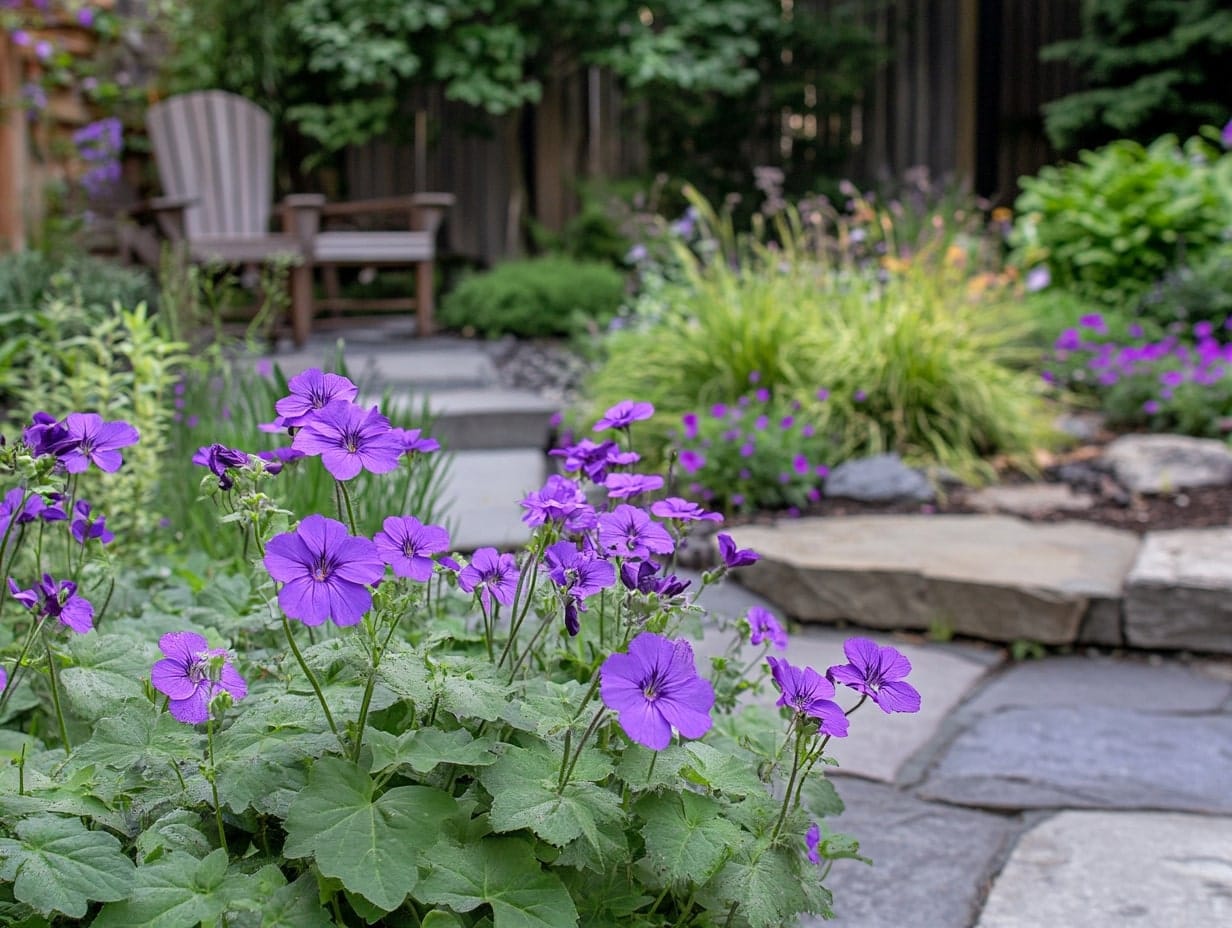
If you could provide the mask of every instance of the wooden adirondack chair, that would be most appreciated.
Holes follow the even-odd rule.
[[[298,346],[308,338],[318,305],[313,296],[313,267],[325,267],[331,284],[336,281],[336,267],[346,264],[415,266],[417,275],[417,298],[398,302],[398,308],[416,307],[419,335],[432,334],[432,286],[436,228],[453,197],[445,194],[424,194],[370,201],[330,204],[319,193],[286,196],[280,207],[281,233],[270,233],[273,186],[273,154],[270,116],[249,100],[223,91],[199,91],[172,97],[149,108],[147,125],[164,196],[147,204],[165,236],[182,244],[191,260],[253,265],[287,254],[296,260],[290,278],[292,335]],[[395,210],[407,216],[407,230],[384,232],[322,230],[322,224],[336,217]],[[352,309],[354,302],[334,299],[319,305]]]

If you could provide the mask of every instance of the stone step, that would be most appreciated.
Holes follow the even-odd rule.
[[[475,388],[471,389],[445,389],[422,392],[392,392],[388,408],[419,414],[425,409],[433,421],[428,433],[450,451],[513,449],[534,449],[542,453],[547,450],[552,429],[550,419],[559,408],[557,404],[529,391],[511,389]]]
[[[1179,648],[1232,653],[1232,527],[1153,532],[1145,536],[1140,554],[1127,580],[1124,605],[1126,638],[1132,646],[1156,648]]]
[[[399,391],[431,391],[447,389],[496,387],[498,381],[495,366],[487,352],[466,341],[453,339],[403,340],[391,337],[383,341],[356,340],[352,333],[346,333],[345,368],[354,381],[366,386],[369,392],[378,394],[387,387]],[[288,378],[309,368],[337,371],[338,343],[313,340],[304,349],[279,352],[271,357]]]
[[[769,526],[739,526],[730,531],[738,545],[759,551],[763,559],[739,575],[740,581],[802,621],[829,622],[845,620],[880,629],[921,629],[1001,641],[1028,640],[1052,645],[1084,640],[1116,644],[1119,640],[1121,590],[1138,551],[1139,539],[1131,533],[1080,522],[1042,524],[996,515],[919,516],[921,515],[842,517],[788,520]]]
[[[471,550],[485,546],[508,548],[522,545],[530,539],[530,528],[521,521],[522,509],[518,502],[527,492],[539,488],[546,481],[548,462],[542,451],[527,449],[507,450],[471,450],[455,453],[446,474],[441,493],[443,520],[450,527],[452,546],[458,550]]]

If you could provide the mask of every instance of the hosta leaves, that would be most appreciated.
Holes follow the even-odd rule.
[[[372,778],[352,763],[328,756],[316,762],[306,787],[291,805],[285,824],[287,836],[284,852],[287,857],[313,856],[322,874],[339,879],[348,890],[361,895],[387,912],[398,907],[417,882],[417,857],[438,840],[443,820],[452,816],[458,807],[452,798],[439,790],[420,786],[397,787],[376,798]]]
[[[492,750],[496,742],[490,735],[475,740],[468,731],[461,729],[449,731],[433,728],[425,728],[396,735],[380,731],[370,732],[367,741],[373,755],[372,772],[379,773],[390,768],[406,765],[418,773],[427,773],[443,762],[462,766],[486,766],[495,763],[498,757]]]
[[[599,852],[602,848],[599,833],[603,827],[619,821],[623,818],[618,795],[585,780],[602,778],[607,773],[601,769],[596,777],[593,770],[578,773],[583,763],[574,769],[579,779],[573,780],[558,794],[557,787],[561,758],[548,752],[514,747],[480,775],[480,781],[493,797],[490,819],[493,830],[505,832],[526,828],[552,845],[563,846],[582,836]]]
[[[479,842],[462,847],[445,844],[439,845],[430,857],[428,872],[416,890],[416,898],[425,902],[448,906],[459,912],[469,912],[484,904],[491,906],[495,928],[574,928],[578,922],[578,915],[571,897],[558,877],[543,870],[528,843],[514,838],[487,838]]]
[[[89,830],[76,818],[40,815],[20,821],[16,827],[17,839],[0,838],[0,880],[14,882],[14,896],[44,915],[58,910],[73,919],[85,916],[89,901],[112,901],[124,898],[128,893],[135,869],[132,863],[122,852],[118,840],[107,832]]]
[[[666,883],[677,885],[692,882],[699,885],[705,883],[740,844],[744,836],[740,828],[725,819],[725,805],[709,797],[688,792],[647,798],[638,803],[637,810],[646,822],[642,829],[646,850],[646,861],[653,872]]]

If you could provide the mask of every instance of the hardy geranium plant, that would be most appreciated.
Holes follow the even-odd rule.
[[[162,925],[304,926],[362,924],[560,928],[584,925],[789,925],[803,912],[829,914],[831,901],[816,864],[859,855],[855,841],[826,832],[820,820],[842,808],[823,776],[830,739],[847,736],[850,713],[867,698],[886,711],[914,711],[919,705],[903,655],[857,639],[829,670],[796,666],[766,653],[788,645],[780,620],[760,607],[726,631],[705,620],[694,594],[759,558],[721,533],[720,566],[696,580],[673,573],[674,551],[691,522],[722,517],[670,492],[658,475],[638,474],[634,436],[651,409],[630,401],[607,411],[597,436],[559,451],[566,470],[521,500],[531,539],[521,551],[451,555],[447,529],[391,512],[373,540],[357,531],[347,483],[352,466],[386,468],[385,445],[408,442],[333,375],[314,370],[277,410],[304,455],[331,456],[338,489],[335,512],[289,513],[274,498],[304,459],[271,462],[225,445],[201,448],[202,490],[249,553],[245,575],[212,575],[193,585],[149,567],[120,570],[112,615],[84,607],[73,581],[48,577],[28,590],[16,583],[17,631],[46,636],[55,619],[85,644],[48,652],[44,668],[14,638],[0,669],[17,750],[0,774],[8,801],[0,805],[0,871],[6,916],[107,926]],[[5,570],[58,569],[37,511],[74,509],[70,463],[115,451],[120,430],[93,430],[108,441],[84,451],[79,433],[54,419],[7,448],[2,472],[20,482],[1,522]],[[772,685],[780,692],[778,718],[744,698]],[[60,737],[41,726],[43,692],[52,695]],[[84,533],[95,559],[105,558],[100,536]],[[684,631],[707,629],[696,650]],[[846,710],[835,687],[851,689]]]

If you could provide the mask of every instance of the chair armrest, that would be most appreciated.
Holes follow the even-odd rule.
[[[136,220],[142,218],[153,218],[164,235],[173,242],[182,242],[185,237],[184,213],[187,208],[196,204],[199,199],[194,196],[162,196],[127,204],[116,211],[117,218],[121,220]]]
[[[418,193],[408,195],[377,198],[326,204],[321,211],[323,219],[373,214],[402,212],[407,215],[410,229],[434,234],[444,216],[445,211],[455,203],[455,195],[446,193]]]
[[[297,238],[303,247],[304,256],[310,258],[312,254],[312,240],[320,229],[322,210],[327,202],[322,194],[292,194],[283,199],[281,207],[281,220],[283,233]]]

